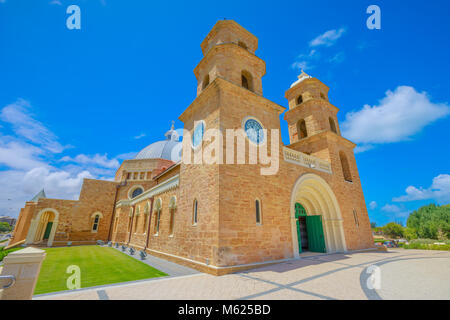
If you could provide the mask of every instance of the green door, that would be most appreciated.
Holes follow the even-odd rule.
[[[307,216],[306,210],[305,209],[301,204],[297,203],[295,205],[295,214],[297,230],[298,240],[299,253],[302,253],[302,243],[301,238],[302,238],[300,222],[299,218],[303,216]]]
[[[48,224],[47,224],[43,239],[45,240],[49,239],[50,234],[52,227],[53,222],[48,222]]]
[[[326,251],[323,229],[322,220],[322,216],[317,215],[315,216],[307,216],[306,219],[307,232],[308,238],[309,250],[312,252],[318,252],[325,253]]]

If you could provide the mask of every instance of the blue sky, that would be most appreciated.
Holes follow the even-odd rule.
[[[161,139],[174,119],[178,129],[183,125],[177,118],[196,97],[196,81],[193,70],[202,57],[200,43],[218,19],[234,19],[259,38],[258,56],[266,61],[267,72],[263,80],[264,97],[287,107],[284,93],[296,79],[301,67],[330,87],[329,100],[340,109],[338,117],[343,135],[358,143],[357,162],[370,218],[379,225],[394,220],[405,221],[409,212],[427,203],[450,204],[449,91],[448,76],[450,72],[448,31],[450,27],[447,13],[450,9],[449,1],[241,1],[205,2],[130,1],[0,0],[0,214],[17,215],[20,207],[44,186],[49,197],[75,198],[84,177],[110,179],[119,163],[150,143]],[[68,30],[66,9],[71,3],[81,7],[81,30]],[[381,7],[381,30],[368,30],[366,9],[371,3]],[[282,119],[283,141],[288,144],[286,123]]]

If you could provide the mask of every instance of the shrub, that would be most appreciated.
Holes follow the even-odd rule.
[[[441,250],[450,251],[450,245],[447,244],[445,245],[425,244],[423,243],[411,243],[407,245],[402,246],[404,247],[403,248],[408,249],[412,249],[431,250]]]
[[[18,250],[24,249],[22,248],[13,248],[6,250],[5,251],[3,246],[0,251],[0,262],[4,260],[2,259],[5,257],[10,253]]]

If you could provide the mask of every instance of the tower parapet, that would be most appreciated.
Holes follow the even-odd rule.
[[[218,77],[245,88],[259,95],[262,95],[262,83],[261,79],[265,74],[266,70],[264,61],[255,55],[258,44],[257,38],[233,20],[220,20],[216,24],[203,41],[201,46],[204,57],[193,71],[198,81],[197,92],[197,97]]]

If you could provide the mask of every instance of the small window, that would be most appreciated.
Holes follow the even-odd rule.
[[[353,209],[354,221],[356,226],[359,227],[359,221],[357,213],[355,209]]]
[[[352,177],[349,164],[347,158],[345,154],[341,151],[339,154],[340,159],[343,173],[344,179],[349,182],[352,182]]]
[[[306,123],[304,119],[302,119],[298,121],[297,126],[297,130],[298,138],[301,139],[306,138],[308,136],[307,132]]]
[[[335,122],[330,116],[329,118],[330,130],[335,133],[337,133],[336,124],[335,126]]]
[[[174,223],[175,209],[173,208],[171,209],[170,210],[170,220],[169,235],[171,235],[172,236],[174,232]]]
[[[140,179],[143,180],[144,180],[145,176],[145,172],[141,172],[140,175]]]
[[[261,214],[261,207],[260,200],[256,200],[255,203],[256,218],[256,222],[257,224],[261,224],[262,223]]]
[[[136,215],[135,218],[135,222],[134,231],[136,234],[138,229],[139,215]]]
[[[194,200],[193,207],[193,225],[196,225],[198,221],[198,204],[197,200]]]
[[[149,215],[145,214],[144,217],[145,221],[144,219],[144,223],[143,232],[142,233],[146,234],[148,229]]]
[[[325,96],[321,91],[320,96],[321,98],[325,100],[326,100],[326,97]]]
[[[202,90],[206,88],[209,84],[210,80],[209,74],[208,74],[204,77],[202,85]]]
[[[138,178],[138,174],[136,171],[133,175],[133,180],[137,180]]]
[[[242,87],[246,88],[244,89],[249,89],[248,81],[246,77],[243,75],[242,76]]]
[[[247,71],[242,71],[241,76],[241,83],[242,87],[251,91],[253,91],[253,79],[251,74]]]
[[[138,196],[143,193],[143,189],[139,187],[137,188],[132,191],[131,198],[134,198]]]
[[[98,229],[98,228],[100,217],[101,216],[97,214],[96,216],[95,214],[93,226],[92,229],[92,231],[97,231]]]
[[[127,177],[128,180],[131,179],[131,173],[129,173],[128,172]]]
[[[247,50],[248,49],[247,45],[243,42],[242,41],[238,41],[238,45],[243,48]]]
[[[300,104],[304,101],[303,100],[302,95],[299,95],[296,101],[298,106]]]
[[[157,235],[159,234],[160,224],[161,213],[161,209],[157,209],[157,213],[155,223],[155,234]]]

